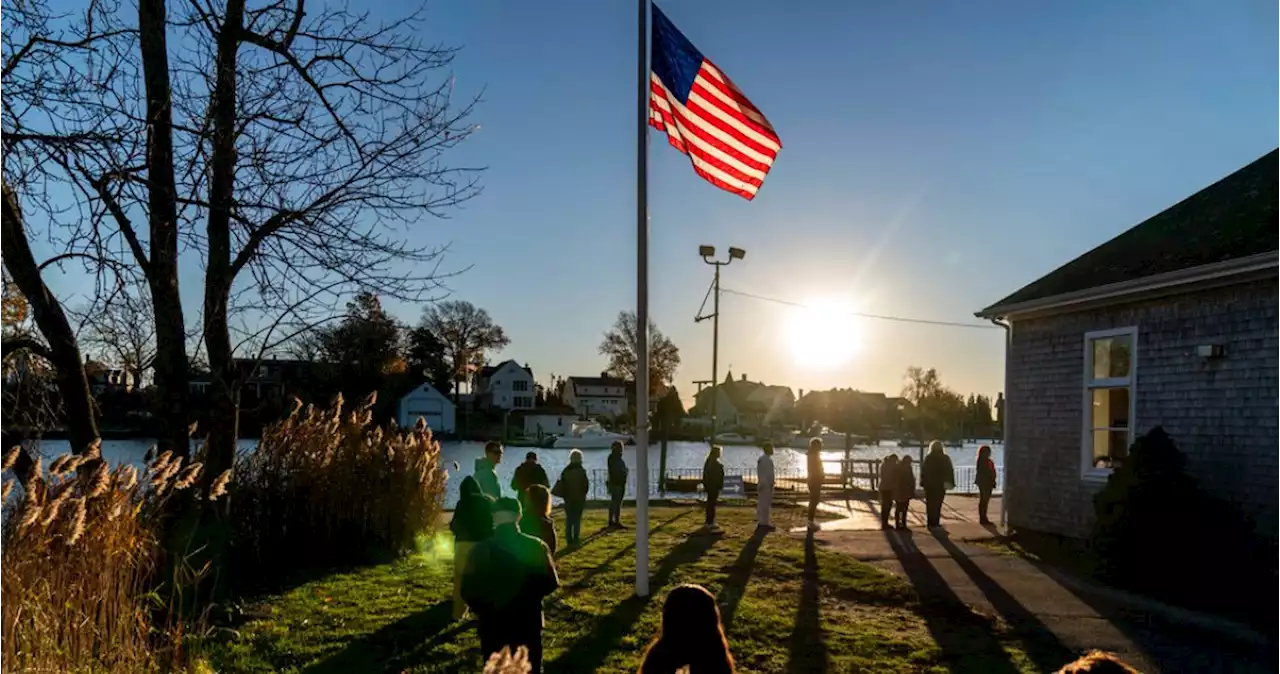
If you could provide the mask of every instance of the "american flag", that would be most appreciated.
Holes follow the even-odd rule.
[[[739,89],[676,28],[654,3],[652,9],[650,125],[667,133],[670,144],[689,157],[696,172],[712,184],[750,200],[755,196],[781,147],[780,140],[770,123]]]

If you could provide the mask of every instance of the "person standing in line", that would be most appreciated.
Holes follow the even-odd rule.
[[[981,525],[986,525],[992,524],[988,517],[988,508],[997,479],[997,471],[991,456],[992,451],[990,446],[984,444],[978,449],[975,484],[979,492],[979,499],[978,508]]]
[[[724,468],[720,460],[723,449],[719,446],[712,446],[703,467],[702,479],[704,490],[706,494],[706,505],[705,526],[708,530],[718,528],[716,522],[716,509],[719,495],[724,486]]]
[[[701,586],[688,584],[678,586],[669,592],[663,604],[660,632],[647,648],[638,674],[675,674],[684,670],[695,674],[734,674],[735,666],[714,595]]]
[[[453,617],[456,621],[464,618],[467,612],[467,605],[463,599],[461,590],[463,573],[469,554],[476,544],[489,538],[493,531],[491,503],[481,492],[478,484],[472,476],[465,476],[460,484],[460,498],[455,507],[450,523],[450,529],[454,536],[454,586]]]
[[[889,520],[894,502],[894,490],[898,467],[898,456],[891,454],[882,459],[879,476],[880,510],[881,530],[887,530],[891,528]]]
[[[821,455],[823,444],[821,438],[815,437],[810,440],[807,455],[807,477],[809,492],[808,519],[808,527],[810,531],[815,531],[820,528],[816,521],[816,514],[825,478],[825,470]]]
[[[475,460],[473,475],[484,495],[495,501],[502,497],[500,485],[496,473],[496,468],[501,462],[504,453],[502,444],[497,441],[488,441],[484,449],[484,456]]]
[[[772,443],[766,441],[761,447],[762,453],[757,462],[757,495],[758,505],[757,520],[759,528],[770,530],[774,528],[771,522],[771,508],[774,490],[775,476],[774,464],[772,458],[774,451]]]
[[[611,453],[608,459],[608,476],[607,483],[610,499],[609,512],[609,528],[623,528],[621,521],[621,510],[626,488],[629,471],[622,454],[625,445],[620,441],[614,441],[611,446]]]
[[[565,537],[568,545],[573,547],[581,543],[581,522],[589,490],[589,479],[582,464],[583,458],[581,451],[573,448],[569,455],[569,464],[564,468],[551,494],[563,499],[565,512]]]
[[[914,475],[912,457],[908,454],[904,454],[897,466],[897,474],[894,482],[895,520],[895,528],[899,530],[906,530],[908,526],[908,521],[910,502],[915,497],[916,487],[916,480]]]
[[[937,440],[930,442],[930,450],[921,467],[920,483],[925,492],[927,520],[927,527],[936,528],[941,526],[940,518],[946,491],[955,486],[954,468],[950,459],[946,454],[943,444]]]
[[[539,674],[542,663],[542,633],[544,626],[542,600],[560,586],[555,565],[549,550],[543,542],[518,530],[517,523],[521,514],[519,500],[504,497],[496,502],[493,509],[494,533],[491,538],[476,545],[468,558],[462,584],[462,595],[479,619],[477,630],[485,660],[505,647],[513,649],[526,646],[531,672]]]
[[[522,515],[518,524],[519,530],[523,533],[540,539],[548,548],[554,557],[557,550],[557,537],[554,524],[551,518],[551,493],[544,485],[534,484],[527,487],[526,496],[522,505]]]
[[[537,453],[530,451],[526,453],[525,461],[516,468],[510,484],[512,490],[518,493],[524,493],[531,485],[539,485],[550,488],[550,483],[546,472],[538,462]]]

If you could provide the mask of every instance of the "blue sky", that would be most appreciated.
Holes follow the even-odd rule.
[[[727,72],[771,121],[785,145],[755,202],[721,192],[695,176],[686,159],[655,134],[651,142],[651,308],[657,323],[680,347],[684,362],[676,382],[685,395],[710,374],[711,328],[692,322],[712,274],[696,255],[698,243],[743,247],[748,257],[725,270],[724,287],[781,299],[936,320],[971,321],[975,311],[1277,146],[1276,4],[1272,2],[1085,1],[1052,3],[769,2],[761,0],[669,0],[660,6],[690,40]],[[457,163],[486,165],[485,192],[447,220],[424,220],[415,232],[421,243],[452,243],[446,266],[471,269],[449,282],[455,296],[485,308],[506,328],[513,344],[501,355],[531,364],[537,376],[598,373],[605,365],[596,347],[619,310],[634,307],[634,111],[635,5],[624,1],[432,0],[426,38],[463,47],[454,68],[458,93],[485,92],[474,119],[483,128],[454,155]],[[934,366],[954,389],[995,394],[1003,382],[1003,333],[861,320],[846,326],[859,349],[845,362],[795,358],[787,327],[799,320],[795,309],[728,294],[722,302],[720,370],[804,389],[846,386],[896,393],[907,365]],[[393,0],[374,11],[389,16],[412,8]],[[416,321],[421,308],[392,304],[402,319]],[[183,280],[191,308],[198,306],[199,288]]]

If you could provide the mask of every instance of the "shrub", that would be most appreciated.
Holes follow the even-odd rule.
[[[1251,600],[1260,588],[1274,583],[1274,569],[1269,569],[1251,523],[1235,506],[1202,490],[1185,470],[1185,458],[1165,430],[1159,426],[1136,440],[1126,461],[1110,475],[1106,486],[1094,496],[1095,523],[1091,541],[1100,575],[1120,585],[1172,601],[1253,619],[1258,608],[1264,608],[1274,621],[1274,606],[1256,608]]]
[[[20,497],[7,507],[3,529],[2,576],[3,661],[6,671],[151,671],[181,665],[184,627],[180,616],[170,616],[156,592],[160,554],[159,525],[169,499],[195,485],[202,471],[199,463],[187,464],[165,452],[140,474],[132,465],[111,470],[94,447],[86,455],[61,455],[50,464],[47,479],[38,458]],[[21,449],[14,447],[4,457],[8,469]],[[16,485],[11,479],[3,485],[5,500]],[[217,480],[220,492],[230,474],[226,473]]]
[[[327,410],[295,402],[287,418],[265,427],[257,450],[239,457],[235,469],[235,492],[231,501],[232,549],[236,565],[247,564],[258,579],[302,568],[377,560],[414,549],[419,537],[431,531],[441,513],[446,477],[440,466],[440,448],[423,421],[406,432],[391,426],[386,429],[372,425],[372,409],[377,397],[371,395],[355,409],[345,412],[340,394]]]

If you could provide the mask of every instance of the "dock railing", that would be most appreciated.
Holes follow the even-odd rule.
[[[881,460],[875,459],[850,459],[837,462],[824,462],[828,469],[823,479],[823,491],[833,493],[857,489],[878,492]],[[650,471],[649,488],[650,496],[684,496],[702,493],[702,468],[669,468],[666,472],[664,485],[657,469]],[[802,470],[780,470],[775,470],[775,496],[809,496],[809,486],[806,472]],[[947,493],[956,494],[978,494],[975,484],[976,466],[955,466],[956,485]],[[596,500],[607,500],[609,496],[607,486],[607,469],[588,470],[590,485],[589,498]],[[756,469],[743,469],[725,468],[726,477],[742,477],[747,497],[755,497],[758,481]],[[993,493],[1002,494],[1004,479],[1004,468],[997,465],[997,482]],[[635,498],[635,477],[633,472],[627,479],[626,498]],[[919,464],[913,464],[913,470],[919,482]],[[839,464],[838,470],[832,472],[831,467]]]

